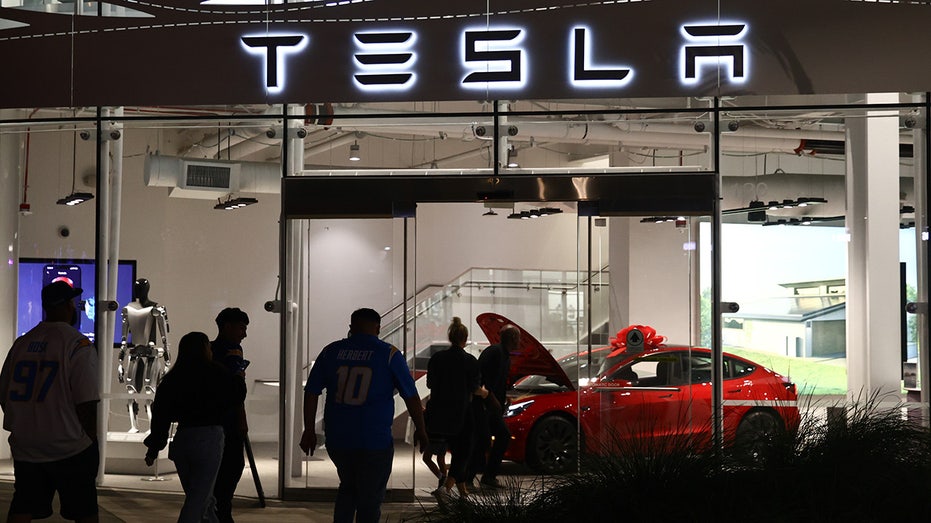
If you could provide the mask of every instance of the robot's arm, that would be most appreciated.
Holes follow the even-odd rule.
[[[129,330],[128,312],[124,307],[121,311],[122,324],[120,349],[118,357],[119,361],[118,366],[118,377],[119,383],[124,383],[124,370],[123,363],[127,349],[127,341]]]
[[[164,351],[163,353],[166,367],[170,366],[171,361],[170,358],[170,352],[167,337],[169,330],[169,326],[167,313],[167,309],[163,306],[155,306],[154,312],[161,339],[161,343]]]

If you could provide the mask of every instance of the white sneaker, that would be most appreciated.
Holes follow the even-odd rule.
[[[449,489],[445,487],[441,486],[431,493],[438,499],[436,500],[441,503],[453,502],[459,498],[458,492],[454,489]]]

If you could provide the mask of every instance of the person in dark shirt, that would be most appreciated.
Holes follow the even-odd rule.
[[[169,457],[175,464],[185,497],[178,521],[182,523],[198,523],[203,520],[215,522],[213,490],[223,452],[224,438],[223,424],[235,405],[243,400],[245,393],[244,383],[233,379],[224,368],[212,361],[209,339],[205,333],[191,332],[180,338],[178,360],[161,382],[152,405],[153,415],[150,434],[144,441],[147,448],[145,460],[150,467],[167,443],[171,422],[178,422],[178,427],[169,449]]]
[[[224,451],[214,490],[217,515],[221,523],[232,523],[232,500],[245,465],[244,450],[248,429],[243,398],[234,405],[232,412],[224,422]],[[233,380],[239,382],[239,386],[245,389],[245,370],[249,363],[244,357],[241,341],[247,337],[248,315],[239,308],[224,308],[215,319],[218,329],[218,336],[211,344],[214,361],[225,367]]]
[[[520,339],[520,329],[510,324],[503,327],[500,332],[500,343],[491,345],[482,351],[478,359],[483,384],[496,399],[495,406],[483,409],[488,429],[480,432],[485,435],[477,441],[475,454],[479,469],[487,451],[488,456],[484,466],[484,471],[480,482],[483,487],[497,488],[501,486],[497,478],[504,455],[510,441],[510,433],[503,419],[503,410],[507,404],[506,392],[509,385],[508,381],[510,368],[510,353],[518,350]],[[491,437],[495,438],[492,446]]]
[[[471,412],[472,396],[487,397],[488,391],[482,386],[478,361],[464,350],[468,337],[468,330],[458,317],[454,317],[448,329],[448,336],[451,347],[433,354],[428,362],[427,385],[431,392],[426,411],[428,438],[444,439],[450,443],[451,463],[445,483],[436,491],[439,496],[450,496],[454,484],[460,496],[467,496],[466,476],[474,441],[473,434],[474,430]]]

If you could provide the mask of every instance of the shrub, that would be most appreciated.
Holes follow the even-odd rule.
[[[931,433],[926,426],[902,415],[902,405],[889,396],[875,394],[844,405],[817,408],[809,404],[797,430],[785,431],[769,440],[765,449],[749,462],[737,446],[720,452],[695,452],[696,446],[687,436],[665,440],[616,440],[609,456],[583,456],[579,473],[548,477],[542,476],[523,486],[513,479],[506,488],[491,495],[474,495],[470,500],[459,500],[423,510],[423,522],[565,522],[576,521],[649,522],[666,521],[713,522],[750,520],[766,523],[787,523],[819,521],[870,522],[915,520],[916,515],[931,513],[931,475]],[[827,411],[831,416],[811,414]]]

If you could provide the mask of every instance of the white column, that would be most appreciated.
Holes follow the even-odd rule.
[[[847,318],[846,322],[848,377],[848,393],[852,399],[864,398],[873,392],[898,392],[901,386],[899,258],[899,158],[898,117],[896,111],[870,111],[867,117],[855,116],[846,120],[847,205],[846,224],[848,235]],[[868,103],[894,103],[898,101],[897,95],[874,94],[867,97]]]
[[[609,283],[610,287],[609,310],[609,328],[608,333],[612,338],[618,331],[631,323],[631,280],[630,267],[631,263],[630,242],[631,231],[630,218],[622,217],[611,217],[609,221]]]
[[[22,176],[24,156],[24,134],[8,132],[0,134],[0,196],[0,247],[4,255],[0,258],[0,361],[4,360],[11,344],[16,337],[18,267],[18,243],[17,239],[19,202],[22,195]],[[6,437],[1,437],[0,442],[0,459],[10,459],[10,450]],[[0,120],[11,118],[22,118],[22,111],[4,110],[0,112]],[[0,413],[0,422],[2,422],[2,413]]]
[[[97,197],[99,204],[99,228],[97,232],[98,250],[101,254],[101,258],[97,260],[96,275],[96,296],[102,296],[106,294],[109,245],[110,167],[110,140],[106,135],[109,125],[110,109],[104,107],[101,111],[101,140],[96,144],[99,150],[99,180]],[[108,334],[113,332],[107,315],[101,315],[98,322],[102,332],[95,332],[99,358],[98,374],[100,391],[106,391],[110,389],[113,349]],[[98,434],[100,445],[100,456],[97,481],[100,485],[104,479],[107,456],[107,440],[110,400],[103,395],[98,408]]]
[[[700,331],[698,276],[698,253],[690,246],[697,243],[697,236],[689,233],[691,226],[697,234],[698,219],[687,219],[687,227],[677,228],[674,223],[640,223],[640,217],[611,217],[609,221],[609,241],[608,252],[610,293],[609,308],[609,335],[613,337],[617,332],[631,324],[648,325],[656,329],[658,334],[667,336],[671,343],[684,344],[699,343],[694,333]],[[612,154],[610,161],[612,167],[629,165],[624,154]]]
[[[630,291],[631,287],[630,276],[630,218],[609,218],[609,241],[608,252],[610,296],[609,301],[609,327],[608,334],[612,337],[621,329],[630,324],[631,315],[630,304]],[[609,163],[611,167],[622,167],[630,165],[629,157],[621,151],[610,154]]]
[[[296,449],[303,430],[302,410],[303,406],[302,381],[306,373],[303,347],[307,345],[308,311],[302,304],[309,303],[309,265],[307,254],[308,231],[305,220],[292,220],[285,225],[288,244],[278,251],[286,255],[285,266],[289,267],[287,280],[288,284],[287,303],[283,305],[281,313],[286,316],[287,340],[282,357],[287,361],[288,376],[279,376],[279,383],[284,385],[284,400],[280,405],[279,416],[284,417],[284,432],[279,435],[279,445],[283,453],[279,458],[282,464],[279,469],[279,476],[282,486],[287,487],[287,478],[300,477],[303,473],[304,454]],[[288,175],[297,175],[304,169],[304,139],[295,137],[289,131],[287,135],[290,140],[287,168]],[[306,112],[304,106],[290,105],[287,112],[292,115],[302,115]],[[296,129],[302,125],[299,120],[288,120],[288,129]]]
[[[928,153],[925,143],[927,129],[921,128],[913,130],[914,148],[913,158],[914,162],[914,190],[916,258],[918,279],[916,302],[928,304],[929,299],[929,262],[927,258],[928,238],[928,207],[926,173],[927,166],[926,157]],[[927,335],[929,311],[926,306],[917,315],[919,362],[918,366],[921,392],[921,402],[926,405],[931,401],[931,389],[931,377],[927,371],[929,367],[929,340]]]

